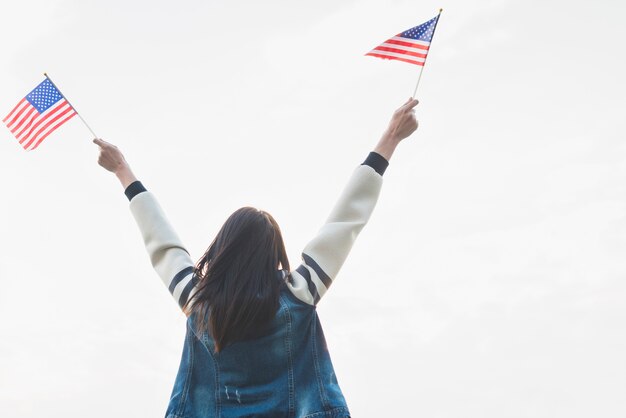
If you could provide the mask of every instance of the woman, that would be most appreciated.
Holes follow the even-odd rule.
[[[116,174],[124,188],[153,266],[187,317],[187,331],[180,365],[165,418],[238,417],[334,417],[349,417],[349,411],[336,378],[316,311],[316,305],[333,281],[346,258],[357,235],[368,220],[375,206],[382,184],[382,176],[397,145],[418,128],[413,109],[418,101],[411,98],[394,113],[385,133],[363,164],[357,167],[323,227],[302,252],[302,262],[294,271],[290,268],[279,227],[270,214],[247,206],[238,210],[228,218],[205,253],[195,265],[166,218],[155,198],[136,178],[121,152],[114,146],[100,139],[93,140],[100,148],[99,165]]]

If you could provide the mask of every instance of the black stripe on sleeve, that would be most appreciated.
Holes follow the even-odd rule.
[[[317,304],[317,303],[320,299],[317,288],[311,278],[310,272],[308,270],[305,266],[301,264],[296,270],[296,271],[304,277],[307,282],[309,290],[314,299],[314,303]]]
[[[185,304],[186,303],[191,291],[195,286],[197,282],[197,278],[194,274],[191,280],[187,284],[184,289],[180,296],[179,301],[179,306],[182,308]]]
[[[177,285],[186,277],[191,273],[193,272],[193,266],[192,268],[191,266],[184,269],[175,275],[170,284],[168,290],[172,295]]]
[[[125,189],[125,194],[129,201],[130,201],[138,194],[147,191],[146,189],[140,181],[136,181],[132,183]]]
[[[324,284],[327,289],[329,288],[332,283],[332,280],[312,258],[303,252],[301,255],[306,264],[311,267],[315,271],[317,275]]]
[[[365,161],[360,165],[367,165],[373,168],[376,172],[382,176],[386,170],[390,163],[381,155],[375,152],[370,152]]]

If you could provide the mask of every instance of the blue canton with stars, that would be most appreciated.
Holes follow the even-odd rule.
[[[430,20],[420,25],[407,30],[398,35],[399,36],[412,39],[419,40],[427,42],[431,42],[435,27],[439,16],[436,16]]]
[[[61,94],[48,79],[46,79],[41,83],[26,96],[26,98],[39,113],[42,113],[63,98]]]

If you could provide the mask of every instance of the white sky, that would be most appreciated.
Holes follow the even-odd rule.
[[[396,33],[426,21],[444,8],[418,93],[420,130],[399,147],[390,164],[379,204],[334,285],[319,309],[339,380],[355,417],[622,417],[626,415],[626,176],[624,50],[626,5],[617,1],[371,1],[257,1],[3,1],[0,28],[3,50],[0,72],[0,114],[5,114],[48,73],[99,135],[121,147],[140,179],[159,199],[195,259],[200,256],[228,215],[240,206],[253,205],[271,212],[282,227],[292,264],[296,267],[302,247],[320,227],[351,172],[374,146],[393,112],[413,91],[419,67],[362,56],[370,49]],[[75,118],[46,139],[37,151],[25,153],[4,126],[0,130],[0,183],[4,197],[0,210],[0,405],[5,417],[164,416],[182,351],[185,319],[151,268],[118,182],[96,164],[97,151],[86,128]]]

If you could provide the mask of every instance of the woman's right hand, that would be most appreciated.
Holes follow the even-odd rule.
[[[374,151],[383,156],[388,162],[398,144],[405,138],[411,135],[417,129],[418,125],[415,115],[414,107],[418,104],[418,100],[410,97],[402,106],[395,111],[387,129],[380,140]]]
[[[418,123],[415,116],[415,112],[414,108],[418,104],[418,100],[410,97],[402,106],[395,111],[384,135],[399,142],[403,139],[411,135],[418,127]]]
[[[125,188],[133,182],[137,180],[120,150],[116,146],[101,139],[97,138],[92,141],[100,147],[100,154],[98,160],[98,164],[107,170],[115,174],[121,182],[123,187]]]

